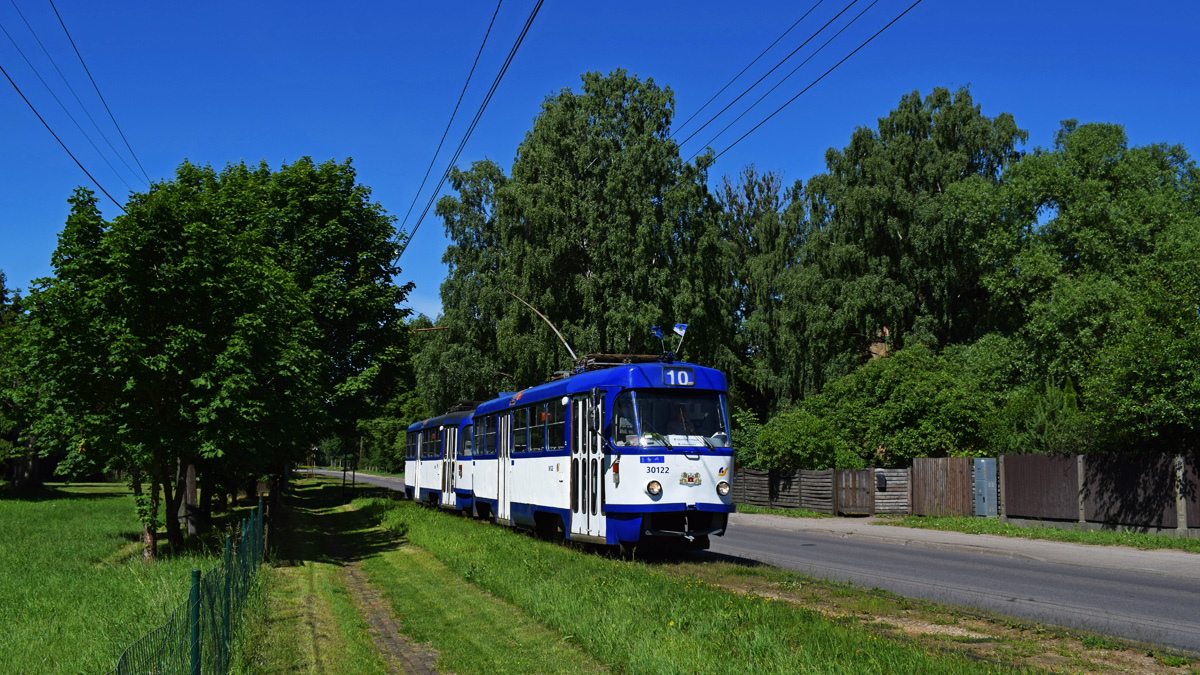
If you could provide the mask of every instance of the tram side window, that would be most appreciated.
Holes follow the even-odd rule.
[[[495,415],[490,415],[485,418],[485,427],[484,448],[479,452],[496,453],[498,449],[497,442],[497,437],[498,417]]]
[[[421,453],[423,458],[437,458],[440,454],[440,445],[441,437],[438,429],[428,429],[422,432],[422,449]]]
[[[530,407],[529,412],[529,449],[533,452],[540,452],[545,450],[545,427],[546,421],[545,404],[538,404]]]
[[[522,408],[513,411],[513,453],[522,453],[526,451],[528,444],[528,409]]]
[[[460,436],[461,440],[461,446],[459,454],[460,457],[471,457],[473,445],[472,440],[472,434],[473,426],[469,425],[463,428],[463,430]]]
[[[612,423],[612,434],[614,446],[635,446],[639,445],[632,395],[628,390],[618,396],[614,404]]]
[[[550,451],[563,451],[566,446],[565,422],[567,408],[559,398],[546,404],[546,426],[547,446]]]
[[[405,455],[406,459],[415,459],[415,434],[411,432],[406,434],[406,442]]]

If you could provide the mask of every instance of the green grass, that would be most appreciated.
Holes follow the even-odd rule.
[[[832,515],[803,509],[792,509],[770,508],[759,507],[745,504],[736,504],[737,513],[754,514],[779,515],[796,518],[828,518]]]
[[[354,503],[379,518],[384,526],[434,555],[441,563],[481,589],[525,611],[542,624],[568,637],[613,671],[635,673],[792,673],[805,671],[827,673],[971,673],[996,672],[998,666],[978,663],[957,655],[933,656],[920,647],[881,637],[856,625],[846,625],[771,597],[736,593],[703,581],[674,575],[657,566],[587,554],[508,530],[424,509],[413,504],[374,499]]]
[[[261,595],[246,610],[243,648],[234,665],[234,674],[271,675],[277,673],[336,673],[350,675],[369,675],[386,671],[384,663],[376,650],[367,626],[345,586],[341,562],[330,555],[329,532],[342,526],[342,522],[333,522],[345,509],[341,502],[341,486],[332,479],[323,488],[321,478],[315,481],[297,480],[285,498],[285,507],[276,514],[275,531],[284,534],[275,540],[271,567],[264,571]]]
[[[1030,539],[1036,539],[1109,546],[1125,546],[1143,549],[1173,549],[1200,554],[1200,538],[1178,538],[1170,536],[1121,531],[1064,530],[1050,527],[1021,527],[1005,523],[995,518],[908,516],[885,524],[908,527],[952,531],[976,534],[989,534]]]
[[[203,553],[189,552],[176,556],[164,556],[150,566],[141,561],[140,527],[135,515],[132,497],[123,485],[79,484],[70,486],[51,486],[35,493],[0,492],[0,626],[0,669],[15,673],[102,673],[112,669],[123,650],[143,634],[163,623],[171,610],[186,601],[193,568],[208,570],[218,559]]]
[[[438,653],[438,670],[468,675],[598,672],[601,666],[563,636],[539,624],[521,609],[480,591],[424,550],[401,542],[368,514],[341,504],[342,493],[338,479],[299,480],[287,497],[277,530],[287,532],[278,549],[276,568],[270,570],[264,601],[249,613],[246,630],[248,649],[235,672],[270,675],[288,673],[340,673],[362,675],[386,671],[362,617],[345,583],[344,561],[333,556],[334,552],[360,563],[373,585],[384,594],[402,631],[418,643],[429,643]]]

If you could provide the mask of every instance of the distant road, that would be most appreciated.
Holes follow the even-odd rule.
[[[403,492],[404,488],[403,478],[399,477],[388,477],[365,474],[360,472],[356,473],[347,472],[345,475],[348,483],[353,475],[355,481],[359,483],[364,483],[388,488],[397,491]],[[316,469],[311,472],[321,475],[339,478],[343,476],[342,471]],[[302,475],[310,473],[309,469],[303,469],[296,472],[297,474]]]
[[[1014,618],[1091,631],[1128,640],[1200,654],[1200,555],[1171,551],[1145,551],[873,525],[862,519],[801,519],[733,513],[727,535],[713,538],[709,553],[758,561],[810,575],[967,608],[976,608]],[[359,474],[356,481],[403,491],[403,479]],[[318,474],[341,477],[341,471],[316,470]]]
[[[910,529],[843,519],[815,519],[799,524],[786,517],[733,514],[727,535],[712,538],[711,553],[750,559],[815,576],[968,608],[977,608],[1015,618],[1080,629],[1187,652],[1200,653],[1200,555],[1171,551],[1148,551]]]

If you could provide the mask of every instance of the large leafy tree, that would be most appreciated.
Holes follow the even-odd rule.
[[[453,177],[459,196],[442,198],[437,209],[453,242],[445,258],[452,268],[443,288],[444,324],[453,327],[433,340],[421,376],[471,384],[436,388],[448,392],[494,394],[496,385],[520,387],[537,383],[566,366],[565,352],[552,330],[508,293],[524,299],[554,321],[577,353],[658,352],[662,347],[649,334],[649,325],[691,324],[683,349],[687,358],[725,367],[736,362],[729,344],[733,326],[728,310],[729,266],[716,223],[717,205],[705,186],[707,155],[694,165],[683,162],[669,132],[674,103],[671,91],[618,70],[608,75],[585,73],[580,93],[567,89],[548,97],[519,148],[509,178],[492,162],[481,162]],[[444,374],[452,363],[469,364],[479,372]]]
[[[138,493],[145,478],[150,489],[138,496],[151,556],[160,493],[170,515],[182,500],[182,467],[192,464],[227,488],[274,471],[330,431],[355,428],[355,415],[367,416],[378,399],[392,394],[391,375],[403,365],[406,334],[398,304],[407,289],[393,285],[395,253],[390,219],[355,180],[349,163],[316,165],[304,160],[273,172],[263,164],[252,170],[238,163],[219,172],[184,162],[172,181],[154,184],[148,192],[131,196],[126,214],[106,223],[97,212],[91,192],[79,190],[71,200],[72,210],[53,258],[55,276],[40,281],[28,299],[29,319],[23,357],[27,373],[26,400],[39,411],[38,432],[70,450],[63,471],[99,466],[129,470]],[[167,532],[174,544],[181,536],[174,518],[168,517]]]
[[[1200,395],[1195,356],[1200,339],[1200,294],[1195,262],[1200,238],[1197,167],[1180,146],[1157,145],[1129,148],[1123,128],[1112,124],[1080,124],[1067,120],[1056,135],[1054,148],[1036,151],[1011,167],[1002,183],[981,199],[992,222],[984,248],[989,270],[983,279],[996,309],[995,325],[1017,337],[1021,346],[1017,359],[1027,381],[1070,379],[1079,384],[1082,404],[1098,412],[1117,447],[1188,447],[1197,445],[1196,416]]]
[[[765,418],[791,389],[787,380],[790,339],[780,331],[784,273],[796,262],[802,242],[799,229],[789,216],[793,211],[788,208],[793,195],[784,191],[780,175],[771,172],[761,173],[753,166],[748,166],[734,179],[724,176],[718,194],[720,209],[719,227],[722,239],[727,243],[732,316],[735,326],[735,351],[741,362],[733,380],[742,401],[750,410]]]
[[[949,188],[959,182],[997,183],[1007,165],[1020,156],[1016,145],[1027,137],[1008,113],[986,118],[964,88],[954,93],[939,88],[923,99],[917,91],[903,97],[898,106],[873,129],[860,126],[844,149],[826,151],[827,171],[796,187],[798,207],[805,210],[799,226],[804,247],[798,264],[789,271],[784,305],[790,332],[802,340],[791,377],[800,389],[799,394],[818,389],[825,380],[854,369],[868,358],[875,342],[896,350],[912,343],[940,346],[977,338],[981,333],[978,317],[988,311],[977,244],[984,235],[977,223],[959,216]]]
[[[325,432],[351,437],[358,421],[376,415],[380,407],[397,395],[397,383],[410,382],[406,319],[410,312],[403,304],[414,284],[395,282],[400,272],[394,218],[372,199],[370,188],[359,183],[351,161],[314,163],[310,158],[303,158],[272,173],[264,163],[252,171],[241,165],[228,166],[220,178],[232,190],[258,196],[262,201],[252,213],[266,244],[274,249],[274,257],[297,284],[316,328],[313,347],[320,356],[319,394],[323,402]]]
[[[107,224],[99,215],[90,191],[80,189],[72,199],[72,212],[53,258],[55,276],[39,281],[28,299],[30,321],[26,343],[29,400],[41,414],[37,430],[71,448],[62,470],[102,466],[130,471],[146,530],[147,556],[154,555],[159,493],[166,504],[168,537],[178,546],[181,535],[173,517],[183,496],[181,467],[200,462],[236,475],[261,475],[289,454],[307,435],[316,409],[314,326],[296,284],[274,260],[260,233],[236,216],[239,198],[223,192],[213,170],[184,164],[172,182],[155,184],[148,193],[132,196],[126,214]],[[141,493],[142,477],[149,481],[149,494]]]

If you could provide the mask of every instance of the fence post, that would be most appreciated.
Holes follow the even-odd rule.
[[[259,556],[257,563],[260,565],[265,557],[265,530],[264,509],[263,500],[260,494],[258,506],[258,523],[257,530]]]
[[[201,573],[199,569],[193,569],[192,574],[192,583],[190,597],[191,657],[191,675],[200,675],[201,669],[200,624],[200,583]]]
[[[1085,490],[1086,485],[1085,466],[1085,459],[1083,454],[1076,456],[1077,462],[1077,477],[1078,491],[1077,495],[1078,505],[1078,529],[1086,529]]]
[[[1181,454],[1174,458],[1174,471],[1176,490],[1176,520],[1177,536],[1182,537],[1188,537],[1188,530],[1187,507],[1188,506],[1186,484],[1187,476],[1186,472],[1185,457]]]
[[[225,538],[223,607],[222,616],[222,631],[221,650],[222,672],[226,672],[228,667],[230,648],[231,597],[232,551],[231,536],[227,534]]]

